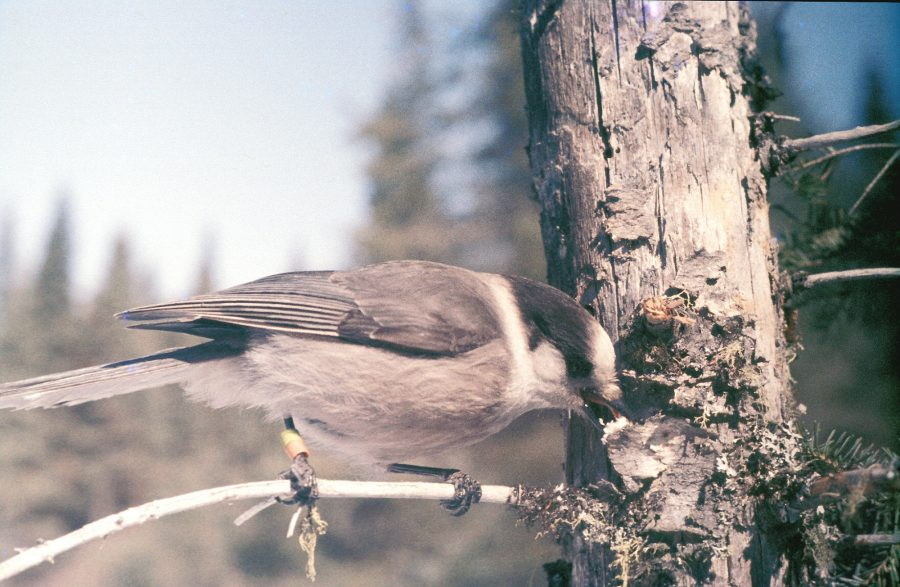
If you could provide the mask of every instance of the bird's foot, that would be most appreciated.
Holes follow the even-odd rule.
[[[293,457],[291,467],[280,474],[279,478],[289,480],[293,495],[286,498],[280,497],[276,499],[281,503],[289,505],[299,504],[300,506],[311,505],[319,496],[315,471],[308,461],[307,453],[300,453]]]
[[[276,498],[279,502],[290,505],[297,504],[301,506],[311,506],[318,497],[318,491],[316,475],[314,470],[308,461],[310,452],[304,440],[295,427],[292,418],[289,414],[284,419],[285,429],[281,433],[282,446],[292,462],[290,468],[280,474],[279,478],[289,480],[293,496],[286,498]]]
[[[455,489],[454,497],[448,500],[443,500],[439,503],[454,516],[462,516],[468,511],[472,504],[480,502],[482,492],[480,483],[464,472],[456,471],[448,477],[447,481],[453,484]]]
[[[441,505],[455,516],[462,516],[469,510],[472,504],[479,502],[482,494],[480,483],[467,474],[456,469],[440,468],[395,463],[388,466],[388,471],[394,473],[405,473],[428,476],[438,477],[445,481],[453,484],[455,490],[453,498],[440,501]]]

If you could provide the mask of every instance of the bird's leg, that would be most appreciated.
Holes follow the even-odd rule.
[[[480,483],[467,474],[456,469],[431,467],[397,463],[388,466],[387,471],[393,473],[404,473],[436,477],[453,484],[455,489],[454,498],[447,500],[441,500],[441,505],[455,516],[462,516],[467,512],[472,504],[479,502],[482,494]]]
[[[315,472],[308,461],[310,452],[305,442],[295,427],[291,416],[284,418],[285,429],[281,434],[282,443],[285,451],[292,462],[290,468],[280,473],[280,478],[289,480],[294,495],[289,498],[277,498],[281,503],[290,504],[310,505],[319,497]]]

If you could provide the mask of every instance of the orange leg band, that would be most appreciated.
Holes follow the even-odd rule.
[[[305,442],[297,430],[293,429],[289,429],[281,431],[281,439],[284,450],[292,461],[298,455],[302,454],[308,457],[310,452]]]

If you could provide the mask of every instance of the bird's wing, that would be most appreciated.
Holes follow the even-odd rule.
[[[199,295],[182,301],[146,306],[126,311],[116,315],[124,320],[144,322],[133,327],[176,331],[216,338],[221,334],[234,333],[236,326],[262,330],[321,336],[336,336],[340,322],[356,307],[349,293],[329,280],[333,272],[302,272],[275,275],[210,294]]]
[[[478,274],[461,268],[423,261],[395,261],[365,267],[352,271],[335,273],[330,279],[351,291],[357,308],[349,314],[340,327],[341,336],[350,340],[399,347],[420,352],[450,355],[471,350],[501,337],[501,330],[489,301],[493,294]]]
[[[122,319],[144,322],[134,327],[184,332],[214,338],[236,334],[236,327],[306,336],[334,337],[350,342],[380,346],[413,353],[451,355],[476,348],[498,337],[500,328],[485,298],[484,285],[475,274],[464,269],[417,261],[404,261],[378,264],[347,272],[299,272],[276,275],[214,293],[194,297],[184,301],[142,307],[118,314]]]

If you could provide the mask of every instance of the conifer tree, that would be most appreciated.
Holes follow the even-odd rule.
[[[71,256],[70,217],[69,204],[66,199],[61,199],[58,205],[54,222],[44,258],[40,268],[35,286],[35,316],[41,323],[49,325],[54,321],[68,317],[71,312],[70,272]]]
[[[447,220],[432,184],[436,158],[435,148],[431,141],[435,111],[432,75],[428,62],[430,43],[424,14],[419,2],[409,1],[402,4],[400,29],[401,51],[397,63],[398,78],[394,81],[379,112],[362,129],[361,136],[375,144],[376,155],[367,168],[370,185],[371,224],[359,235],[360,256],[366,263],[406,257],[430,260],[449,261],[452,254],[452,239],[447,238]]]
[[[547,276],[539,226],[539,207],[533,196],[530,171],[525,147],[528,135],[518,25],[519,3],[515,0],[501,0],[490,9],[476,33],[478,52],[486,62],[478,70],[475,98],[463,116],[478,119],[480,128],[487,130],[487,138],[471,156],[473,169],[477,171],[475,215],[484,224],[481,233],[484,242],[480,246],[491,268],[543,280]]]
[[[7,209],[0,220],[0,330],[4,327],[9,311],[10,297],[14,284],[13,278],[15,269],[14,232],[14,223],[11,211]]]

